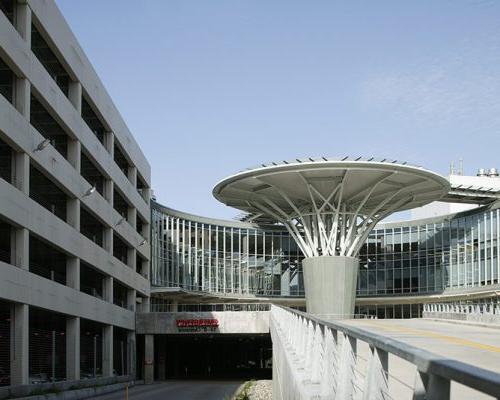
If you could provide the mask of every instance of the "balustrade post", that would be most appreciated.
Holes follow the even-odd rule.
[[[337,390],[337,385],[339,372],[338,370],[339,366],[338,357],[338,342],[337,338],[338,332],[329,328],[325,328],[323,336],[324,338],[324,349],[322,363],[320,372],[321,374],[321,380],[320,382],[321,386],[320,393],[322,397],[328,399],[333,398]]]
[[[325,345],[324,336],[322,332],[321,327],[319,323],[315,323],[314,332],[314,336],[313,347],[311,350],[313,356],[311,368],[311,383],[316,384],[320,384],[321,374],[321,366],[325,357]]]
[[[363,395],[363,400],[384,400],[388,391],[388,353],[380,349],[374,347],[370,345],[369,352],[369,364],[368,362]]]
[[[348,399],[352,397],[353,391],[353,385],[355,377],[354,375],[356,363],[357,342],[356,339],[342,332],[341,357],[340,355],[339,376],[337,394],[336,398],[343,399]]]
[[[315,336],[315,330],[312,321],[309,320],[306,325],[307,333],[307,338],[305,346],[304,357],[305,361],[304,366],[305,370],[304,371],[306,379],[309,381],[311,380],[313,366],[315,361],[316,355],[314,351],[315,343],[314,344]]]
[[[450,381],[446,379],[434,374],[430,374],[419,371],[417,371],[414,391],[413,400],[450,400]]]

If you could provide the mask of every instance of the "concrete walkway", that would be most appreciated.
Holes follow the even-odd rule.
[[[359,320],[341,321],[347,324],[373,332],[421,348],[448,359],[456,360],[482,368],[500,373],[500,330],[467,324],[453,324],[443,321],[420,319],[398,319],[396,320]],[[414,384],[416,371],[414,366],[396,357],[390,356],[389,360],[390,386],[396,387],[400,386],[400,390],[395,393],[391,390],[392,394],[397,394],[399,398],[407,398],[401,394],[409,391],[408,387]],[[453,382],[451,389],[452,399],[475,399],[492,398],[478,393]],[[360,351],[361,356],[368,350],[361,346]]]
[[[239,381],[168,381],[147,385],[141,385],[134,387],[129,390],[129,400],[163,400],[167,399],[184,400],[221,400],[230,399],[243,382]],[[125,400],[125,395],[124,390],[103,396],[95,397],[95,399],[102,400]]]

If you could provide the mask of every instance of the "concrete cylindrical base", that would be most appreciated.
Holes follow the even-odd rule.
[[[324,318],[335,319],[352,318],[354,311],[356,286],[359,266],[359,260],[354,257],[332,256],[307,257],[303,261],[303,266],[304,282],[307,312]]]

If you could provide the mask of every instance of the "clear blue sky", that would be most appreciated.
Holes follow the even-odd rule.
[[[153,185],[158,201],[173,208],[208,216],[230,218],[238,212],[218,203],[210,193],[217,180],[240,170],[263,162],[309,156],[384,156],[416,163],[444,174],[448,171],[450,161],[464,157],[465,172],[472,174],[479,167],[500,167],[500,2],[496,0],[360,1],[225,0],[149,0],[140,2],[128,0],[56,0],[62,11],[151,164]]]

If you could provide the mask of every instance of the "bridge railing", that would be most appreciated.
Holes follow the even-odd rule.
[[[425,318],[429,318],[451,320],[466,321],[470,323],[477,323],[491,325],[500,325],[500,305],[494,303],[476,304],[465,304],[443,303],[424,304],[422,316]]]
[[[466,304],[444,303],[427,303],[429,304],[424,304],[423,309],[424,312],[435,313],[450,313],[473,314],[481,314],[500,315],[500,305],[496,304]]]
[[[500,374],[436,355],[425,350],[340,322],[326,322],[302,312],[272,305],[270,322],[273,347],[273,399],[338,399],[412,399],[445,400],[450,398],[450,383],[454,381],[496,398],[500,398]],[[405,362],[414,368],[415,374],[410,382],[401,381],[401,375],[389,365],[389,354],[392,360],[401,359],[400,363],[393,363],[396,369]]]
[[[151,304],[151,312],[203,312],[226,311],[269,311],[271,307],[271,303],[208,303],[186,304],[178,304],[174,305],[169,303],[163,304]]]

